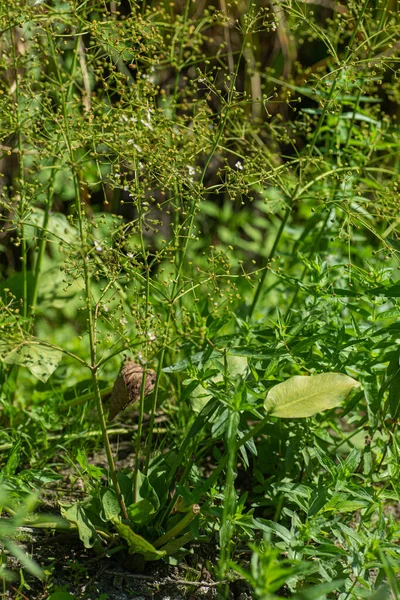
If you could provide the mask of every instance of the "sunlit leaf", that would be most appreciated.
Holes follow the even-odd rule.
[[[295,376],[271,388],[268,393],[264,403],[265,408],[273,416],[284,418],[299,418],[308,417],[325,410],[338,406],[354,388],[359,387],[359,383],[351,377],[341,373],[323,373],[318,375],[308,376]]]
[[[139,535],[134,532],[129,526],[122,523],[119,519],[115,517],[111,519],[115,526],[120,536],[127,541],[129,548],[129,553],[133,554],[137,553],[142,555],[146,561],[151,561],[158,560],[166,555],[165,551],[159,551],[149,542]]]
[[[14,348],[3,356],[4,362],[8,364],[16,364],[28,368],[32,374],[42,382],[46,382],[55,370],[62,358],[62,352],[56,348],[53,348],[39,342],[33,341],[28,341],[18,345],[18,347]]]

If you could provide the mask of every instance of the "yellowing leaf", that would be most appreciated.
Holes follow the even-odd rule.
[[[356,380],[344,374],[332,372],[309,376],[294,376],[282,383],[278,384],[269,390],[264,403],[265,409],[273,416],[284,418],[298,418],[309,417],[315,414],[338,406],[352,390],[360,385]]]

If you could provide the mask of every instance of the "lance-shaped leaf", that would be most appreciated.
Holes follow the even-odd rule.
[[[338,406],[352,390],[360,385],[356,380],[344,374],[332,372],[309,376],[295,376],[275,386],[269,390],[264,403],[266,410],[273,416],[284,418],[298,418],[309,417],[315,414]]]

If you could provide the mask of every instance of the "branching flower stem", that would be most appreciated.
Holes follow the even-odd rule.
[[[77,218],[83,269],[83,274],[87,315],[87,328],[89,337],[91,364],[86,366],[91,370],[94,395],[99,422],[111,477],[123,518],[128,519],[127,511],[118,480],[110,442],[108,435],[98,378],[98,366],[96,362],[96,322],[93,311],[91,288],[91,275],[88,262],[88,249],[87,234],[84,221],[85,214],[82,207],[81,188],[77,158],[71,142],[72,138],[69,126],[68,103],[68,98],[64,92],[63,83],[57,60],[54,60],[56,71],[60,86],[60,99],[62,106],[65,128],[64,132],[67,149],[69,154],[75,192],[75,207]],[[51,32],[47,31],[48,42],[55,58],[56,54]],[[75,61],[78,54],[79,35],[77,36]]]

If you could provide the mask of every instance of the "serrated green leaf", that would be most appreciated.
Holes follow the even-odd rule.
[[[273,416],[284,418],[300,418],[309,417],[328,409],[338,406],[354,388],[359,387],[359,383],[351,377],[341,373],[323,373],[318,375],[308,376],[295,376],[271,388],[268,393],[264,403],[265,409]]]
[[[398,308],[394,308],[392,309],[386,310],[382,312],[377,315],[375,320],[378,321],[386,319],[398,318],[400,315],[400,309]],[[369,320],[373,320],[371,318],[371,316]]]

